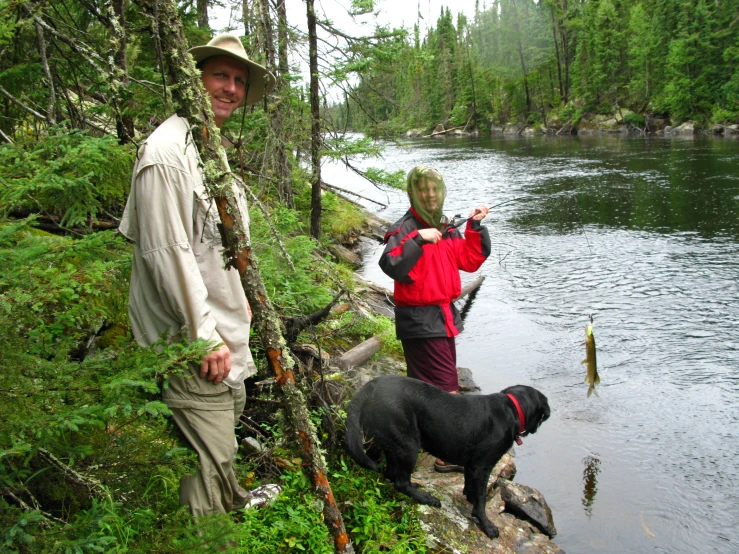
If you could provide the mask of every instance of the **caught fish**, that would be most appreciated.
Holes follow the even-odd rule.
[[[597,370],[596,353],[596,349],[592,326],[593,319],[591,314],[590,319],[590,323],[587,323],[585,327],[585,341],[581,344],[584,344],[586,348],[586,359],[581,362],[581,364],[587,364],[587,373],[584,382],[589,384],[589,388],[587,392],[587,397],[590,397],[593,392],[598,397],[597,391],[595,391],[595,385],[600,383],[600,379]]]

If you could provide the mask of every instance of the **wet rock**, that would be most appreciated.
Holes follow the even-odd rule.
[[[733,124],[726,127],[724,133],[725,136],[739,136],[739,125],[735,124]]]
[[[504,503],[506,511],[520,518],[531,522],[539,529],[550,537],[555,536],[557,532],[553,520],[551,511],[543,496],[534,489],[502,478],[497,481],[497,487]]]
[[[467,368],[457,367],[458,374],[459,388],[460,392],[467,392],[478,391],[481,389],[475,383],[473,379],[471,371]]]
[[[415,138],[423,136],[423,129],[410,129],[404,135],[408,138]]]

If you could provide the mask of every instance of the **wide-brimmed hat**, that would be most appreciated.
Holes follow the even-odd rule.
[[[244,104],[248,105],[258,102],[266,95],[270,93],[275,83],[275,77],[262,66],[249,59],[239,38],[230,34],[219,34],[205,45],[194,47],[188,50],[197,63],[213,56],[228,56],[244,63],[248,68],[248,91]]]

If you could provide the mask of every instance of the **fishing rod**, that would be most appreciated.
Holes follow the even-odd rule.
[[[527,200],[535,198],[531,196],[521,196],[502,202],[498,203],[490,207],[489,210],[510,203],[521,200]],[[465,223],[471,220],[477,213],[476,211],[473,215],[465,219],[463,219],[458,223],[453,223],[450,225],[454,228],[458,228]],[[456,216],[452,218],[452,222],[458,217]]]

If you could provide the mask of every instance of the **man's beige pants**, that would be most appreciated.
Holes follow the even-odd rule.
[[[221,512],[225,513],[245,507],[249,495],[239,484],[234,472],[234,461],[238,446],[234,431],[245,405],[246,395],[243,383],[240,389],[234,390],[222,383],[214,384],[199,376],[199,365],[191,364],[188,375],[181,377],[170,377],[168,387],[163,390],[162,399],[172,411],[174,420],[191,445],[199,453],[200,473],[183,477],[180,483],[180,504],[189,506],[195,517]]]

